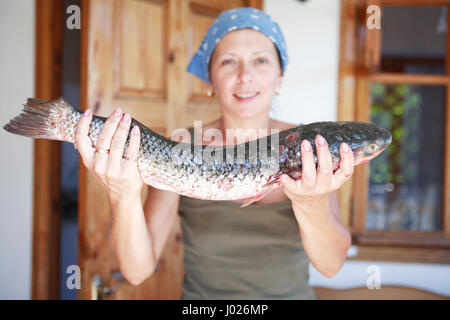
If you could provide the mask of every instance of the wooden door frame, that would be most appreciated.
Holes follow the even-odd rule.
[[[61,143],[57,141],[41,140],[34,140],[33,193],[33,234],[31,299],[59,299],[60,247],[60,174],[61,160],[60,156],[61,150]],[[63,36],[63,0],[35,0],[35,97],[44,100],[48,100],[62,95],[62,58]]]

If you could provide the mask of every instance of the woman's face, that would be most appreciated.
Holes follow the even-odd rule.
[[[263,34],[257,31],[249,29],[241,29],[228,33],[219,43],[215,49],[211,61],[211,84],[215,87],[222,110],[241,118],[250,118],[263,113],[268,113],[275,90],[281,85],[282,75],[277,51],[271,40]]]

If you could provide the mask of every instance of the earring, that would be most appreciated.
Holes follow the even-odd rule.
[[[280,95],[281,91],[280,93],[280,88],[276,88],[275,90],[275,94],[278,95]]]
[[[206,93],[208,97],[210,97],[214,96],[215,93],[213,89],[211,88],[207,88]]]

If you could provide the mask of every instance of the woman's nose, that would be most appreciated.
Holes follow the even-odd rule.
[[[239,71],[239,81],[242,83],[246,83],[252,81],[254,77],[254,74],[252,69],[249,65],[245,64],[242,64]]]

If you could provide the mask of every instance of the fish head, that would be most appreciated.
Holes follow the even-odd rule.
[[[350,143],[353,152],[355,165],[361,164],[369,161],[377,156],[381,153],[388,147],[392,140],[392,136],[390,132],[371,123],[366,123],[361,122],[357,123],[354,123],[354,129],[352,133],[350,133],[350,140],[355,143]]]

